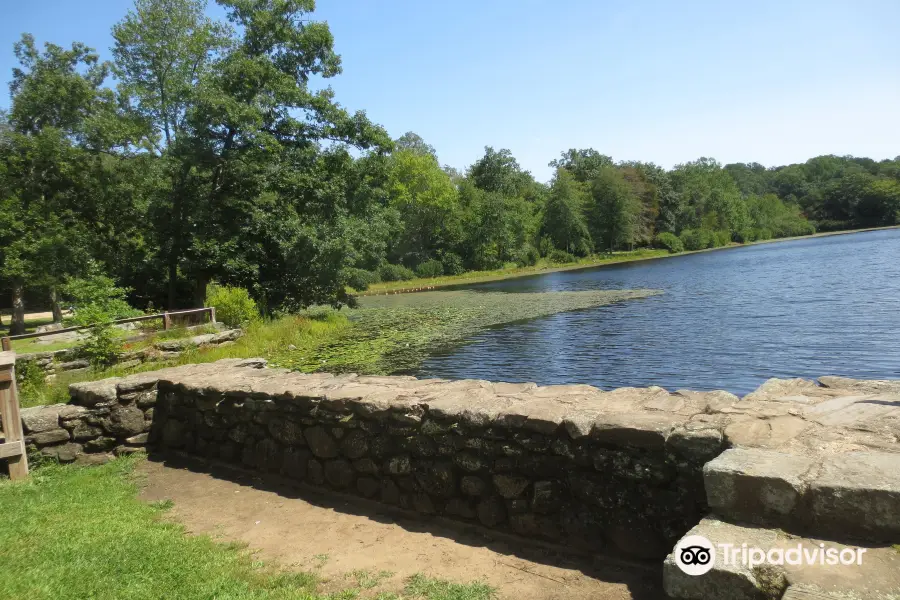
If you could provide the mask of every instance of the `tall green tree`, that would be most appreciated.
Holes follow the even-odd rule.
[[[619,248],[628,248],[634,241],[641,208],[640,203],[622,173],[613,167],[603,167],[591,182],[591,199],[588,210],[588,224],[596,248],[609,252]]]
[[[90,48],[76,42],[68,49],[49,43],[39,50],[33,37],[27,34],[13,47],[21,66],[14,69],[10,88],[12,101],[1,148],[5,166],[3,173],[4,232],[0,241],[1,273],[10,285],[15,316],[12,331],[21,333],[24,329],[24,288],[39,287],[47,290],[55,318],[61,318],[57,288],[70,276],[78,274],[85,263],[91,244],[102,234],[96,222],[95,174],[103,169],[103,164],[115,148],[127,146],[134,124],[119,113],[112,91],[102,87],[109,69]]]
[[[423,261],[435,257],[439,249],[456,247],[462,235],[457,191],[450,178],[441,168],[437,160],[431,153],[410,149],[403,149],[392,153],[388,187],[391,206],[397,210],[402,221],[402,231],[395,233],[394,255],[401,262],[414,266]]]
[[[347,201],[353,175],[353,159],[347,148],[391,147],[390,138],[361,113],[350,114],[335,102],[333,90],[312,85],[310,81],[331,78],[341,72],[340,58],[333,50],[333,38],[327,24],[310,18],[315,6],[313,0],[221,0],[232,28],[206,21],[199,12],[200,4],[191,0],[147,0],[142,5],[164,11],[179,3],[183,17],[176,23],[150,17],[154,11],[136,11],[128,31],[158,28],[158,33],[125,43],[117,41],[122,72],[141,73],[124,67],[131,55],[152,56],[154,40],[170,35],[167,26],[183,28],[173,36],[184,41],[171,51],[179,64],[189,64],[194,56],[207,61],[205,68],[178,71],[194,77],[175,141],[163,153],[174,167],[167,169],[164,188],[172,203],[174,217],[168,258],[169,280],[186,279],[196,302],[202,302],[207,282],[214,279],[249,287],[265,307],[286,303],[299,306],[315,302],[340,302],[344,295],[340,274],[350,255],[342,241],[359,207]],[[139,90],[134,74],[125,84]],[[155,107],[161,96],[146,105]]]
[[[543,215],[543,229],[557,248],[563,249],[567,252],[583,256],[591,253],[591,241],[584,212],[587,194],[584,188],[567,169],[558,168],[552,183]]]

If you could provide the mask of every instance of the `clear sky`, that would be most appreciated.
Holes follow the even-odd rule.
[[[340,102],[351,110],[363,109],[395,137],[412,129],[436,147],[441,162],[462,169],[482,155],[484,145],[511,149],[521,165],[543,181],[551,176],[547,163],[567,148],[592,147],[617,159],[650,160],[667,167],[705,155],[725,163],[757,161],[769,166],[803,161],[818,154],[850,154],[880,159],[900,156],[900,3],[896,0],[723,1],[483,0],[318,0],[317,17],[330,23],[345,72],[330,82]],[[7,82],[15,62],[11,46],[23,31],[59,45],[81,40],[109,57],[110,28],[131,7],[131,0],[0,0],[0,71]],[[4,93],[0,106],[9,104]]]

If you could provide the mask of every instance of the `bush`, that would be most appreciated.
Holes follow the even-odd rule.
[[[435,278],[444,275],[444,267],[441,261],[434,259],[421,262],[416,268],[416,273],[419,278]]]
[[[415,277],[415,273],[410,269],[401,265],[394,265],[386,263],[379,267],[378,274],[381,280],[385,282],[406,281],[413,279]]]
[[[20,394],[24,397],[31,397],[37,389],[44,385],[45,381],[45,370],[33,360],[21,360],[16,362],[15,372]]]
[[[756,240],[756,232],[751,228],[748,228],[735,232],[732,239],[736,242],[741,243],[748,243],[752,242]]]
[[[558,249],[554,249],[549,253],[548,258],[552,263],[567,263],[576,262],[577,258],[573,255],[565,251]]]
[[[346,268],[343,273],[347,285],[357,291],[365,291],[371,285],[380,281],[378,274],[364,269],[354,268]]]
[[[104,275],[94,274],[88,277],[71,279],[62,288],[63,296],[70,300],[74,313],[71,321],[78,325],[91,325],[96,323],[138,316],[142,313],[129,305],[125,299],[130,289],[117,287],[112,279]]]
[[[682,231],[679,237],[685,249],[689,251],[694,251],[704,249],[707,247],[708,241],[708,232],[705,230],[694,230],[689,229]]]
[[[100,322],[90,328],[90,333],[85,343],[79,347],[79,353],[87,359],[93,368],[98,370],[107,368],[117,363],[119,355],[122,351],[122,340],[115,336],[111,322]]]
[[[206,306],[215,307],[217,320],[229,327],[243,327],[259,319],[259,311],[256,303],[250,296],[248,291],[244,288],[220,285],[212,282],[207,288],[206,299]]]
[[[462,258],[457,254],[450,252],[446,252],[441,259],[444,273],[448,275],[458,275],[466,272]]]
[[[540,258],[540,253],[535,247],[529,244],[522,247],[517,254],[515,263],[519,267],[532,266],[536,264]]]
[[[713,245],[709,247],[720,247],[729,245],[731,242],[731,235],[729,231],[725,230],[720,230],[712,232]]]
[[[655,243],[657,247],[666,249],[671,253],[684,252],[684,246],[680,238],[669,232],[662,232],[656,236]]]

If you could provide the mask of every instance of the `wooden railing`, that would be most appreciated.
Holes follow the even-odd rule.
[[[172,317],[194,314],[209,313],[209,323],[216,323],[215,307],[204,307],[204,308],[181,310],[116,320],[112,322],[116,324],[146,321],[156,319],[163,319],[164,330],[169,330],[172,326]],[[38,333],[30,333],[0,338],[0,348],[3,351],[11,351],[11,341],[15,340],[42,337],[81,330],[92,327],[92,325],[87,325],[83,326],[74,326]]]
[[[15,352],[0,352],[0,420],[2,424],[3,440],[0,444],[0,460],[7,460],[9,475],[12,480],[22,479],[28,476],[28,465],[24,442],[24,438],[20,414],[15,375]]]

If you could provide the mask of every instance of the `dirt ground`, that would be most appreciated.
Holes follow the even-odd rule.
[[[379,581],[366,595],[402,590],[404,578],[416,573],[460,583],[483,581],[496,588],[501,599],[530,600],[656,600],[665,597],[661,590],[661,565],[641,565],[573,555],[560,549],[531,544],[477,528],[407,517],[373,503],[323,493],[315,490],[270,484],[243,472],[183,459],[160,461],[150,460],[141,467],[142,484],[141,498],[147,501],[171,500],[175,504],[169,514],[194,534],[208,534],[219,540],[246,542],[260,559],[304,570],[317,572],[326,579],[326,591],[350,587],[363,571]]]

